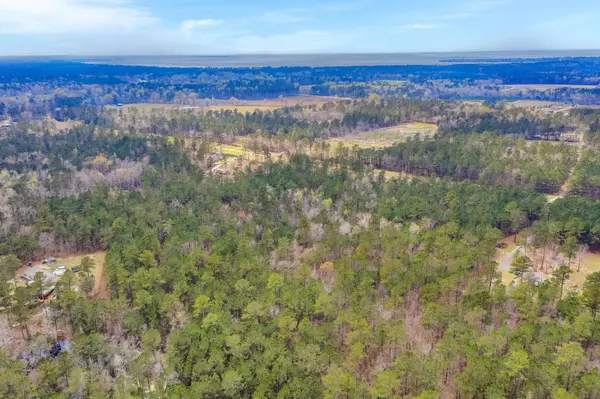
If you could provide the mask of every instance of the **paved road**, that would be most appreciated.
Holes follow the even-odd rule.
[[[552,203],[558,200],[559,199],[565,198],[563,194],[559,194],[559,195],[553,198],[548,200],[548,203]]]
[[[517,253],[517,252],[521,252],[521,254],[525,255],[524,247],[518,246],[499,262],[500,267],[506,271],[510,271],[510,263],[513,258]],[[544,274],[540,272],[531,271],[526,274],[531,277],[538,283],[543,281],[547,278]]]
[[[501,268],[505,270],[510,270],[510,263],[513,258],[517,253],[517,252],[521,252],[521,254],[525,254],[525,252],[521,246],[518,246],[504,258],[499,262]]]

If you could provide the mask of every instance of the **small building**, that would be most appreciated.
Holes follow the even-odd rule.
[[[27,268],[27,270],[20,276],[30,284],[32,284],[35,280],[35,275],[38,273],[42,273],[44,277],[44,281],[45,285],[44,290],[42,294],[38,299],[39,301],[43,301],[49,298],[53,294],[55,287],[56,283],[60,277],[52,273],[37,266]]]

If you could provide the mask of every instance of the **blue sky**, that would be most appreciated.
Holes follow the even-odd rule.
[[[550,49],[600,49],[600,1],[592,0],[349,0],[344,2],[333,0],[273,1],[259,0],[11,0],[0,0],[0,55],[79,55],[300,53],[468,51]]]

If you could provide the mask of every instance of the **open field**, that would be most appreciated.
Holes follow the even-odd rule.
[[[570,278],[565,283],[565,288],[576,289],[580,289],[588,276],[593,273],[600,271],[600,253],[588,252],[581,257],[581,264],[579,259],[572,259],[571,264],[572,271]],[[542,275],[545,280],[552,278],[552,265],[556,266],[567,262],[560,253],[556,258],[552,253],[552,244],[546,249],[546,259],[545,266],[546,270],[535,270],[537,274]],[[519,245],[519,243],[514,243],[514,236],[510,236],[502,239],[500,243],[506,244],[507,248],[498,248],[496,254],[496,261],[501,264]],[[514,281],[514,275],[506,268],[500,267],[499,270],[502,274],[502,282],[508,286]],[[541,249],[533,253],[532,248],[528,248],[527,256],[535,260],[535,264],[539,266],[541,263]]]
[[[380,169],[375,169],[375,173],[377,173],[384,172],[385,178],[389,180],[390,179],[401,179],[410,181],[411,180],[417,176],[408,173],[392,171]]]
[[[504,87],[507,89],[522,90],[520,89],[538,90],[545,91],[549,90],[553,90],[562,88],[583,89],[596,89],[600,87],[592,85],[572,85],[564,84],[566,85],[556,84],[516,84],[514,85],[505,85]]]
[[[339,138],[334,138],[327,140],[333,147],[337,146],[340,142],[345,146],[351,147],[357,145],[361,148],[381,148],[391,146],[398,142],[406,140],[417,135],[424,136],[433,136],[437,130],[437,126],[432,124],[413,122],[385,128],[358,133]]]
[[[573,271],[569,280],[565,283],[565,287],[571,288],[580,287],[583,285],[587,276],[595,272],[600,272],[600,253],[596,253],[588,252],[583,257],[579,271],[577,271],[578,267],[578,260],[573,260],[571,264],[571,268]]]
[[[222,144],[224,145],[219,145],[216,147],[222,154],[227,155],[234,156],[239,157],[237,156],[242,156],[248,153],[248,151],[244,148],[240,146],[236,145],[232,145]]]
[[[103,274],[104,266],[104,261],[106,253],[107,252],[101,251],[93,253],[74,255],[56,258],[56,263],[41,264],[41,261],[35,262],[33,265],[49,272],[53,272],[58,266],[62,264],[66,266],[66,268],[70,269],[81,264],[81,260],[86,256],[91,258],[95,262],[91,272],[96,278],[94,289],[92,295],[96,294],[100,288],[101,280],[100,276]],[[18,285],[25,285],[26,282],[20,276],[30,267],[25,264],[18,269],[15,280]]]
[[[559,109],[563,109],[566,107],[570,110],[571,106],[565,103],[561,102],[543,101],[535,100],[518,100],[514,101],[508,102],[508,105],[525,108],[538,108]]]
[[[128,112],[135,109],[139,112],[159,111],[177,109],[183,110],[190,109],[201,111],[205,111],[236,110],[241,113],[251,113],[257,110],[262,111],[271,111],[285,107],[302,106],[320,106],[330,102],[348,100],[344,98],[324,96],[296,96],[292,97],[283,97],[272,99],[246,101],[238,100],[196,100],[196,103],[192,105],[174,104],[142,103],[126,104],[119,107],[114,105],[106,106],[107,109],[118,110],[123,110],[123,112]]]

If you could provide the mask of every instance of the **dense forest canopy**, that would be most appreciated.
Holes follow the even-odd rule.
[[[29,108],[35,113],[48,112],[56,108],[136,103],[140,102],[193,104],[204,99],[226,99],[257,100],[304,94],[327,95],[360,98],[373,93],[413,98],[517,100],[522,99],[561,101],[578,104],[599,104],[598,74],[599,64],[597,58],[558,58],[554,59],[522,60],[516,59],[510,62],[437,65],[317,67],[203,68],[176,68],[93,64],[74,61],[0,61],[0,94],[12,100],[0,102],[0,113],[16,118]],[[584,85],[559,87],[552,90],[516,87],[507,91],[504,85]]]
[[[445,64],[426,66],[234,68],[171,68],[116,66],[59,61],[0,62],[0,398],[304,398],[355,399],[372,398],[485,398],[600,399],[599,349],[600,345],[600,111],[568,104],[595,102],[596,90],[588,88],[524,89],[519,96],[548,100],[560,95],[565,103],[510,104],[502,101],[501,86],[517,84],[598,84],[600,76],[596,57]],[[311,97],[315,93],[349,98]],[[459,101],[466,96],[487,101]]]

